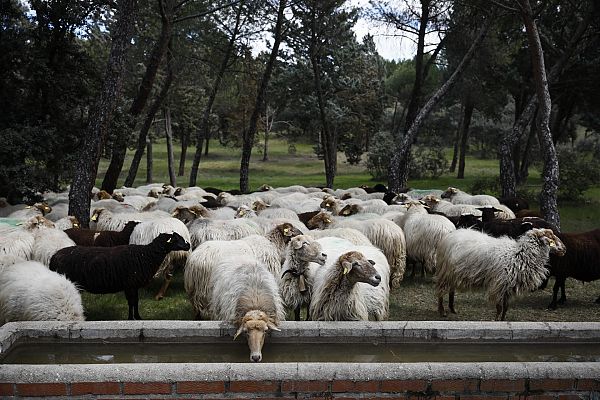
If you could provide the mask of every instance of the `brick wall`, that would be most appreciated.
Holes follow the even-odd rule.
[[[287,399],[292,398],[337,399],[378,398],[382,399],[403,398],[467,399],[471,400],[480,399],[492,400],[513,398],[543,400],[595,399],[600,397],[600,377],[596,379],[452,379],[428,380],[421,379],[399,380],[268,380],[261,381],[249,380],[155,382],[89,382],[53,383],[0,383],[0,398],[5,399],[21,397],[78,397],[106,399],[116,396],[120,398],[173,398],[228,399],[268,398]]]

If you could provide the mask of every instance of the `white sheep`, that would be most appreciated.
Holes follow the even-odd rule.
[[[190,234],[185,224],[177,219],[169,217],[170,218],[161,218],[150,221],[142,222],[135,227],[129,239],[129,244],[145,245],[150,243],[162,233],[170,233],[177,232],[186,242],[191,243],[191,239]],[[163,278],[163,284],[156,295],[154,299],[159,300],[163,298],[169,286],[174,271],[177,266],[184,267],[191,250],[185,251],[171,251],[164,259],[154,278]]]
[[[404,219],[402,228],[404,232],[406,240],[406,249],[407,257],[413,260],[421,263],[427,272],[434,273],[436,266],[436,250],[439,243],[448,233],[456,230],[454,224],[447,218],[441,215],[413,212],[410,210],[418,207],[411,207],[404,216],[408,217]]]
[[[212,240],[235,240],[252,235],[259,235],[264,232],[259,225],[249,219],[217,220],[200,218],[193,221],[187,225],[190,234],[192,246],[194,248],[207,241]]]
[[[323,250],[328,256],[325,266],[318,268],[309,268],[314,283],[313,294],[310,306],[310,317],[314,320],[382,320],[387,319],[389,312],[389,266],[385,256],[373,246],[356,246],[342,239],[329,237],[318,240]]]
[[[457,217],[464,214],[470,214],[478,217],[482,215],[482,211],[478,210],[478,206],[474,205],[466,204],[456,204],[439,198],[433,195],[428,195],[423,197],[422,201],[433,211],[442,213],[447,216],[452,217]]]
[[[56,252],[64,248],[77,245],[74,241],[70,239],[68,235],[63,231],[54,227],[51,228],[48,227],[44,228],[33,230],[35,240],[32,248],[31,259],[39,262],[49,267],[51,258]]]
[[[52,211],[52,208],[45,203],[36,203],[32,206],[25,206],[25,208],[15,211],[9,214],[7,218],[20,219],[24,220],[36,216],[44,216]]]
[[[247,336],[248,345],[250,349],[250,360],[259,363],[262,359],[262,350],[266,333],[269,329],[279,331],[278,324],[286,318],[277,283],[273,275],[269,273],[266,267],[258,263],[241,263],[234,259],[221,262],[212,272],[210,279],[211,284],[214,288],[210,302],[210,314],[212,319],[225,320],[234,324],[237,329],[234,339],[243,333]]]
[[[80,224],[77,218],[73,216],[67,216],[65,217],[60,219],[54,222],[55,228],[59,229],[65,231],[63,230],[74,228],[79,228]]]
[[[518,295],[538,289],[548,274],[546,266],[550,254],[564,255],[565,247],[559,238],[549,229],[531,229],[516,240],[507,237],[495,238],[484,233],[468,229],[459,229],[446,235],[438,245],[437,254],[437,270],[434,277],[440,317],[446,315],[443,303],[443,296],[449,292],[449,311],[455,314],[454,303],[454,294],[456,289],[484,289],[488,297],[496,306],[496,320],[504,320],[508,306],[509,298],[513,295]]]
[[[27,230],[15,227],[0,228],[0,256],[11,255],[20,257],[26,260],[30,260],[35,239],[33,233]]]
[[[332,229],[320,230],[311,230],[305,234],[315,239],[318,239],[326,237],[336,237],[344,239],[356,245],[372,245],[371,241],[367,238],[364,234],[357,230],[352,228],[330,228]]]
[[[279,283],[281,296],[284,304],[289,310],[294,310],[295,320],[299,322],[301,306],[309,306],[312,295],[313,282],[308,273],[310,263],[315,263],[322,266],[326,263],[327,256],[322,250],[321,244],[309,236],[299,235],[290,240],[286,250],[285,262],[282,267],[283,272]],[[309,319],[308,310],[307,311],[307,320]]]
[[[449,187],[445,192],[441,194],[441,198],[447,198],[454,204],[467,204],[479,206],[488,205],[495,205],[500,204],[499,200],[493,196],[487,195],[471,195],[458,189],[453,187]]]
[[[96,208],[93,212],[90,220],[96,224],[92,228],[98,230],[121,231],[128,221],[149,221],[161,218],[172,218],[169,214],[165,212],[157,210],[149,212],[119,213],[114,213],[107,209],[103,208]]]
[[[4,267],[0,272],[0,324],[12,321],[37,321],[48,320],[71,321],[84,321],[84,313],[80,294],[74,284],[58,273],[51,271],[39,262],[26,261]]]
[[[273,277],[278,281],[281,274],[281,266],[285,260],[285,248],[291,238],[302,233],[289,224],[281,224],[266,236],[258,235],[252,235],[236,240],[209,240],[199,245],[188,258],[184,272],[184,286],[198,318],[208,318],[207,309],[208,303],[214,289],[209,278],[216,267],[221,261],[232,257],[241,262],[259,263],[269,270]]]
[[[321,229],[342,227],[343,228],[352,228],[360,231],[370,240],[372,244],[382,250],[386,257],[391,271],[391,287],[398,287],[403,278],[406,267],[406,242],[404,234],[401,228],[396,224],[389,220],[381,218],[365,220],[357,220],[341,217],[335,218],[328,214],[323,212],[318,214],[309,221],[307,225],[310,229],[318,228]]]

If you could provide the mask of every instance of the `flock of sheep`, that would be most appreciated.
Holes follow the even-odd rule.
[[[246,334],[253,362],[261,361],[265,334],[276,329],[288,314],[299,320],[303,306],[308,320],[384,320],[388,318],[390,289],[401,286],[407,263],[433,274],[440,316],[445,316],[444,297],[448,294],[448,309],[454,313],[455,290],[483,289],[496,307],[496,320],[505,320],[510,297],[542,288],[552,274],[556,279],[550,309],[565,301],[564,283],[567,276],[588,282],[600,278],[600,229],[578,234],[561,233],[529,208],[523,199],[498,199],[485,195],[472,196],[453,187],[446,190],[414,190],[399,194],[388,192],[382,185],[336,190],[297,186],[274,188],[265,185],[257,192],[246,194],[196,187],[186,189],[157,184],[116,190],[112,195],[95,189],[91,207],[91,229],[80,228],[76,218],[68,216],[68,193],[45,193],[45,202],[30,206],[10,205],[0,198],[0,323],[19,320],[84,320],[79,289],[98,294],[124,291],[129,307],[128,319],[140,319],[137,290],[156,278],[164,281],[155,298],[165,297],[173,272],[183,269],[185,288],[197,318],[232,321],[239,334]],[[557,300],[558,289],[562,289],[561,300]]]

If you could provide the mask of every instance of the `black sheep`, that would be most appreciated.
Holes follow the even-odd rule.
[[[523,198],[517,197],[503,197],[498,199],[500,203],[506,206],[511,209],[514,213],[516,213],[521,210],[525,209],[529,209],[529,204],[527,200]]]
[[[150,282],[168,253],[172,251],[189,250],[190,246],[180,235],[175,232],[171,234],[162,233],[147,245],[127,245],[111,247],[94,247],[74,246],[61,249],[50,259],[50,269],[64,275],[82,289],[95,294],[113,293],[124,291],[129,307],[128,319],[141,319],[138,309],[138,289],[146,285]]]
[[[64,231],[77,245],[82,246],[110,247],[128,244],[130,236],[134,229],[139,223],[139,221],[129,221],[124,227],[122,231],[100,231],[89,229],[79,229],[71,228]]]
[[[300,221],[306,225],[315,215],[319,214],[320,210],[316,211],[314,211],[297,214]]]
[[[566,254],[562,257],[551,256],[549,265],[550,275],[555,277],[552,300],[548,307],[550,309],[556,309],[558,304],[564,304],[566,301],[565,286],[566,277],[570,277],[584,282],[588,282],[600,279],[600,229],[596,229],[591,231],[580,233],[558,233],[557,235],[563,242],[567,249]],[[561,289],[561,297],[557,302],[557,296],[559,288]],[[595,302],[600,304],[600,297],[598,297]]]

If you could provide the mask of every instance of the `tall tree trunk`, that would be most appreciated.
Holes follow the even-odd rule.
[[[456,69],[448,79],[431,97],[420,110],[410,128],[396,147],[396,151],[390,161],[388,176],[388,189],[394,192],[398,192],[401,188],[406,186],[408,181],[410,151],[412,144],[415,139],[422,124],[435,105],[444,97],[459,78],[473,57],[476,49],[480,45],[484,38],[491,22],[491,18],[486,18],[483,25],[478,34]]]
[[[185,172],[185,166],[189,136],[189,131],[188,133],[187,131],[182,133],[181,140],[181,150],[179,166],[178,172],[178,176],[184,176]]]
[[[168,66],[167,73],[163,86],[151,105],[147,113],[143,124],[140,130],[138,138],[137,148],[131,163],[127,177],[125,181],[124,185],[128,187],[132,186],[136,176],[146,145],[146,137],[156,114],[160,108],[168,93],[174,78],[172,70],[169,72],[170,68]]]
[[[165,133],[167,145],[168,167],[169,177],[170,181],[170,185],[174,187],[177,186],[176,179],[174,161],[173,142],[173,138],[171,118],[170,108],[167,105],[164,110]]]
[[[455,136],[454,141],[453,152],[453,156],[449,171],[453,173],[455,172],[458,160],[459,148],[460,139],[462,130],[462,126],[464,118],[464,105],[461,100],[460,120],[457,127]]]
[[[542,190],[540,194],[540,208],[545,219],[560,229],[560,217],[557,205],[557,194],[559,182],[559,168],[557,156],[550,129],[551,101],[546,74],[543,52],[537,27],[534,19],[529,0],[518,0],[521,6],[521,14],[525,25],[532,62],[532,71],[539,105],[538,116],[538,136],[544,161]]]
[[[269,114],[269,107],[266,107],[265,116],[265,126],[264,139],[263,152],[263,156],[262,161],[264,162],[268,161],[268,143],[270,131]]]
[[[215,99],[235,46],[241,23],[241,15],[243,8],[243,4],[240,4],[237,9],[235,25],[231,36],[229,39],[226,50],[208,98],[199,127],[196,133],[196,149],[190,173],[189,186],[196,186],[199,167],[202,155],[204,139],[208,140],[209,133],[209,119]]]
[[[416,117],[421,103],[422,89],[424,82],[424,58],[425,36],[426,36],[430,10],[430,0],[421,0],[421,14],[419,24],[419,31],[417,41],[417,52],[415,58],[415,78],[411,94],[406,111],[406,117],[404,125],[404,132],[408,132]]]
[[[531,150],[536,139],[537,125],[536,125],[535,116],[531,121],[529,134],[527,140],[524,151],[523,151],[520,163],[516,163],[515,170],[517,172],[516,176],[517,182],[517,186],[525,183],[528,177],[528,170],[530,163]],[[519,156],[519,152],[515,152],[516,158]]]
[[[209,152],[209,145],[211,137],[211,133],[209,131],[205,141],[204,148],[204,156],[207,156]]]
[[[466,101],[464,108],[464,112],[462,128],[460,146],[460,152],[459,163],[458,168],[457,179],[464,179],[465,163],[468,139],[469,129],[474,108],[475,105],[473,100],[469,98]]]
[[[153,149],[152,139],[150,135],[148,135],[146,145],[146,183],[148,184],[153,183],[153,153],[152,149]],[[158,124],[156,124],[156,129],[158,130]],[[157,137],[158,133],[157,131]]]
[[[175,2],[171,0],[158,0],[159,8],[161,15],[161,30],[160,35],[150,55],[146,70],[136,96],[130,108],[129,113],[130,121],[128,125],[128,132],[134,131],[137,123],[137,119],[143,110],[146,104],[154,83],[160,63],[167,51],[169,42],[172,32],[172,19],[173,9]],[[120,138],[115,142],[110,164],[106,173],[102,184],[102,188],[110,193],[116,188],[119,176],[123,166],[127,149],[128,138],[126,134],[125,137]]]
[[[511,130],[506,133],[501,142],[499,150],[500,156],[500,178],[503,197],[512,197],[516,195],[516,173],[514,167],[514,147],[533,118],[537,105],[538,100],[537,96],[532,96],[526,101],[521,114],[513,126]],[[582,19],[560,58],[552,67],[547,77],[547,82],[553,82],[558,76],[572,55],[576,52],[578,43],[585,32],[594,14],[591,11],[586,13]]]
[[[244,193],[248,192],[249,188],[249,165],[251,153],[257,129],[258,118],[264,106],[267,89],[274,65],[279,52],[279,47],[282,40],[282,36],[284,17],[284,12],[287,4],[287,0],[279,0],[279,4],[277,18],[273,34],[274,39],[270,55],[268,60],[262,77],[260,83],[253,111],[251,115],[248,127],[243,131],[243,140],[242,153],[240,167],[240,190]]]
[[[118,3],[117,17],[112,34],[112,42],[101,91],[90,112],[89,122],[81,148],[81,153],[77,159],[74,169],[74,174],[69,194],[69,215],[75,216],[83,227],[89,227],[91,192],[96,178],[99,161],[107,134],[110,129],[115,108],[121,93],[127,53],[131,41],[135,19],[137,12],[137,0],[123,0]]]

